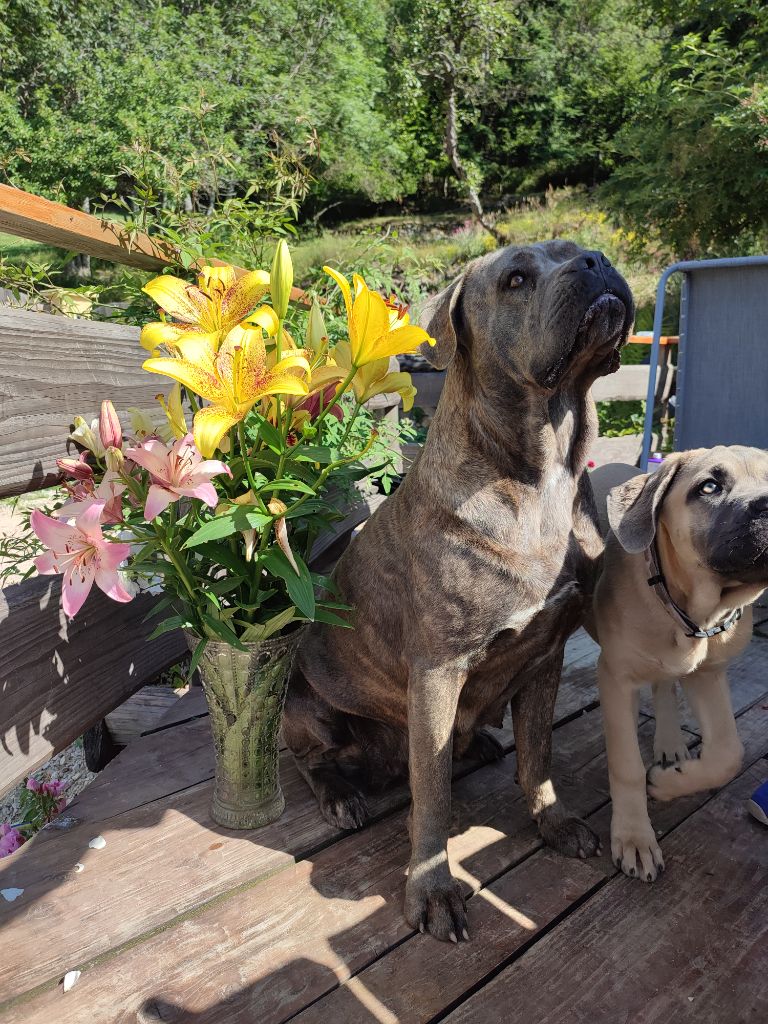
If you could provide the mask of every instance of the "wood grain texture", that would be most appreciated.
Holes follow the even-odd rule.
[[[128,426],[127,407],[136,406],[158,415],[157,393],[169,388],[170,382],[140,369],[147,354],[139,345],[139,329],[0,307],[0,349],[4,355],[0,372],[0,420],[4,426],[0,435],[0,496],[17,494],[49,485],[59,479],[55,460],[66,454],[67,436],[76,414],[90,420],[99,413],[101,401],[110,398]]]
[[[763,765],[748,770],[679,827],[663,845],[670,869],[662,881],[648,887],[619,875],[598,894],[446,1019],[453,1024],[509,1024],[511,1020],[535,1024],[598,1024],[632,1020],[632,1024],[667,1024],[671,1021],[706,1024],[751,1024],[768,1019],[768,847],[763,826],[747,817],[743,802],[764,777]]]
[[[0,230],[15,236],[32,240],[125,265],[150,270],[161,269],[166,264],[169,247],[163,247],[143,233],[132,238],[118,224],[105,222],[94,216],[7,185],[0,183]]]
[[[66,835],[47,835],[34,860],[59,865],[56,894],[44,899],[30,873],[0,874],[0,886],[29,884],[30,910],[12,927],[19,953],[8,951],[11,963],[0,965],[0,986],[16,985],[19,970],[30,981],[70,964],[81,963],[82,943],[114,942],[116,930],[127,938],[130,925],[144,930],[154,922],[160,891],[167,911],[201,903],[204,892],[216,893],[279,866],[284,870],[169,930],[87,972],[59,1010],[62,1021],[73,1020],[88,1007],[89,1020],[134,1020],[143,1000],[159,1002],[167,1020],[187,1020],[191,1011],[218,1004],[218,1010],[199,1019],[216,1020],[223,993],[233,992],[226,1009],[227,1021],[279,1022],[411,933],[402,920],[402,885],[409,852],[404,812],[389,817],[358,834],[335,833],[338,842],[311,858],[311,864],[291,866],[287,851],[335,834],[317,816],[313,799],[301,801],[289,769],[282,772],[288,807],[281,822],[255,833],[218,833],[174,820],[181,805],[174,797],[98,823],[98,831],[108,840],[105,850],[80,853],[82,841],[70,850],[77,826]],[[454,785],[454,834],[450,847],[454,868],[471,892],[542,845],[514,779],[516,764],[512,756],[463,778]],[[558,764],[570,763],[579,751],[599,751],[599,718],[592,713],[558,730]],[[583,774],[579,786],[567,785],[569,797],[584,814],[605,800],[600,767]],[[43,961],[25,968],[21,950],[47,936]],[[86,873],[98,870],[100,899],[88,904]],[[87,865],[61,885],[61,873],[74,855]],[[79,920],[77,936],[61,931],[74,913]],[[154,823],[139,836],[133,831],[141,814]],[[140,871],[127,845],[141,844]],[[19,1007],[29,1021],[38,1019],[26,1003]],[[183,1008],[175,1017],[167,1007],[181,1000]],[[283,846],[274,845],[275,829],[283,830]],[[35,901],[43,898],[45,912],[35,913]],[[234,997],[237,988],[246,988],[242,1000]],[[97,831],[89,813],[90,836]],[[133,922],[119,920],[127,912]],[[168,849],[177,852],[169,863]]]
[[[155,599],[145,594],[120,608],[118,620],[115,604],[95,588],[75,620],[67,620],[59,604],[60,583],[57,577],[39,577],[0,591],[0,793],[75,738],[184,653],[186,648],[180,633],[168,633],[151,642],[146,640],[155,623],[143,622]]]

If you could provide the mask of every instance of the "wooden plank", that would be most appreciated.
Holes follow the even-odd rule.
[[[507,1024],[511,1006],[517,1018],[527,1024],[592,1024],[597,1020],[630,1020],[635,1024],[694,1021],[698,1024],[747,1024],[768,1019],[768,848],[763,827],[746,816],[744,801],[765,776],[764,764],[749,769],[676,830],[663,847],[670,868],[663,880],[649,887],[617,875],[603,890],[447,1018],[453,1024]]]
[[[124,747],[131,741],[158,726],[165,716],[173,712],[182,699],[183,694],[169,686],[154,685],[143,687],[106,716],[106,723],[113,742]]]
[[[150,270],[160,270],[168,262],[165,253],[173,252],[170,246],[163,247],[144,234],[139,233],[132,238],[119,224],[104,221],[92,215],[0,183],[0,230],[13,235],[125,265]]]
[[[332,993],[297,1018],[303,1023],[332,1020],[358,1023],[375,1010],[375,1020],[424,1021],[499,964],[534,934],[519,915],[524,914],[541,929],[614,869],[608,860],[570,861],[545,850],[514,867],[540,844],[513,781],[514,759],[507,761],[464,778],[454,789],[455,834],[448,845],[454,870],[472,892],[512,865],[512,869],[471,899],[473,942],[457,948],[409,932],[401,912],[403,873],[409,854],[403,814],[390,817],[256,886],[243,890],[135,946],[87,969],[66,1002],[55,988],[19,1005],[6,1021],[77,1021],[86,1010],[91,1021],[182,1020],[277,1024],[328,991]],[[561,730],[557,758],[560,771],[594,744],[600,721],[592,714]],[[600,802],[602,793],[578,782],[575,807],[582,813]],[[337,983],[354,974],[359,977],[334,993]],[[591,778],[605,773],[602,755]],[[691,811],[677,800],[678,819]],[[646,726],[642,739],[647,753],[651,734]],[[763,723],[750,731],[764,740]]]
[[[90,1020],[115,1020],[115,1008],[127,1000],[125,1019],[136,1019],[137,1000],[158,993],[158,977],[163,977],[162,1000],[194,990],[221,995],[221,981],[248,970],[265,981],[253,998],[258,1000],[260,1024],[284,1019],[287,1012],[300,1010],[312,993],[321,994],[335,983],[335,975],[311,970],[295,952],[297,942],[313,952],[322,944],[318,932],[348,914],[366,920],[355,900],[368,894],[387,911],[348,936],[345,946],[363,964],[410,932],[401,920],[402,883],[409,852],[404,814],[392,816],[360,833],[349,835],[313,858],[312,869],[290,867],[290,853],[338,834],[319,819],[312,799],[302,801],[292,779],[287,780],[288,811],[281,822],[255,833],[212,833],[200,812],[199,800],[188,802],[203,786],[180,799],[170,798],[98,824],[108,846],[98,853],[84,848],[96,828],[77,826],[65,835],[46,837],[27,873],[18,854],[18,870],[9,876],[0,869],[0,886],[24,886],[25,895],[0,913],[5,922],[20,913],[14,928],[14,948],[0,967],[2,991],[20,991],[118,943],[160,922],[162,913],[181,913],[237,884],[255,880],[268,869],[289,868],[255,889],[233,895],[227,910],[209,907],[200,919],[180,923],[183,948],[192,932],[198,955],[177,960],[178,946],[164,930],[127,970],[123,953],[99,969],[97,987],[110,1004],[102,1004],[90,987],[74,991],[60,1010],[85,1006],[79,999],[88,998]],[[469,888],[475,888],[541,845],[514,780],[515,760],[510,757],[467,776],[454,786],[455,835],[451,851]],[[599,748],[599,718],[593,713],[558,730],[558,755],[560,766]],[[567,781],[568,796],[582,814],[605,801],[600,770],[583,774],[578,787]],[[35,963],[24,964],[22,951],[46,936]],[[87,874],[98,872],[98,900],[88,898]],[[337,888],[332,920],[321,911],[332,886]],[[230,1020],[252,1020],[252,1005],[236,1017],[233,1002]],[[83,873],[66,872],[74,856],[86,865]],[[222,940],[227,934],[230,961],[224,968]],[[47,870],[55,874],[53,891],[45,891]],[[221,962],[218,971],[209,970],[212,954]],[[278,961],[283,967],[281,977],[272,979]],[[326,936],[333,950],[335,925]],[[70,927],[74,914],[79,922],[76,933]],[[46,912],[33,912],[41,900]],[[166,966],[159,972],[157,954]],[[28,910],[18,904],[29,897]]]
[[[2,697],[0,760],[0,793],[4,791],[54,753],[66,746],[133,692],[180,656],[186,649],[180,632],[168,633],[150,642],[146,641],[155,624],[143,622],[155,599],[146,594],[121,607],[118,614],[115,604],[95,589],[76,619],[68,621],[59,605],[60,579],[41,576],[0,592],[0,690]]]
[[[586,878],[575,869],[577,862],[559,857],[544,849],[488,886],[475,891],[469,904],[473,940],[457,954],[450,946],[436,946],[428,938],[417,935],[378,958],[353,979],[296,1017],[297,1024],[320,1024],[331,1019],[337,1024],[358,1024],[364,1009],[377,1008],[377,1021],[404,1024],[425,1024],[503,965],[520,948],[601,880],[617,874],[611,863],[607,843],[608,805],[589,817],[590,823],[606,838],[604,856],[587,862],[591,874]],[[699,794],[690,802],[677,800],[665,806],[663,821],[654,814],[654,825],[663,836],[691,814],[694,809],[709,799],[709,794]],[[764,722],[754,715],[740,726],[753,760],[766,746]],[[646,752],[652,739],[648,725],[640,731]],[[548,887],[551,893],[531,891],[531,883]],[[527,928],[520,915],[529,919]],[[528,1022],[523,1014],[517,1019]]]
[[[124,429],[130,425],[126,409],[132,405],[150,411],[156,418],[160,409],[154,397],[170,383],[140,369],[146,354],[139,344],[139,329],[0,307],[0,349],[4,355],[0,375],[0,419],[4,425],[0,439],[0,496],[13,495],[51,485],[60,477],[54,460],[66,454],[67,436],[76,414],[89,420],[98,415],[101,401],[110,398],[123,419]]]
[[[653,334],[650,332],[646,334],[640,334],[630,335],[628,339],[628,344],[640,344],[651,345],[653,341]],[[660,336],[660,344],[662,347],[679,344],[679,336]]]

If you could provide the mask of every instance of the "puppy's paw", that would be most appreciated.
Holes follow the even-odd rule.
[[[410,926],[422,932],[428,932],[438,940],[456,942],[469,939],[465,901],[459,884],[451,875],[446,861],[430,869],[424,865],[411,865],[406,886],[404,911],[406,919]]]
[[[654,761],[663,767],[672,767],[690,758],[690,753],[685,743],[682,733],[678,731],[678,736],[656,737],[654,743]]]
[[[344,779],[339,778],[321,794],[319,800],[321,812],[327,822],[338,829],[347,830],[353,830],[361,828],[369,818],[369,811],[365,797],[358,789]]]
[[[652,765],[646,773],[647,792],[649,796],[656,800],[667,801],[692,793],[695,789],[687,771],[688,759],[671,763],[663,762]]]
[[[547,844],[565,856],[584,858],[601,853],[601,845],[599,837],[584,821],[575,816],[563,816],[548,815],[544,812],[538,822],[538,826],[541,836]]]
[[[653,882],[664,870],[663,857],[652,826],[647,816],[643,819],[618,818],[614,815],[611,827],[611,853],[614,864],[630,877],[637,877],[646,882]]]

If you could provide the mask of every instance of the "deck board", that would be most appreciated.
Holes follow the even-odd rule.
[[[448,1017],[449,1024],[507,1024],[512,1018],[531,1024],[591,1024],[630,1020],[635,1024],[664,1024],[690,1021],[699,1024],[755,1024],[768,1018],[768,848],[764,828],[747,817],[743,801],[764,778],[765,764],[750,768],[675,831],[664,848],[671,870],[661,882],[648,887],[618,875],[585,905]]]
[[[602,894],[622,885],[606,854],[587,863],[567,861],[542,848],[514,779],[514,753],[492,766],[459,765],[453,792],[454,826],[449,848],[454,869],[470,895],[472,942],[455,948],[412,933],[402,919],[401,905],[408,846],[404,822],[407,788],[394,789],[375,805],[376,822],[359,834],[340,833],[326,825],[287,755],[281,771],[289,809],[279,823],[253,833],[232,834],[214,828],[208,818],[212,768],[208,724],[198,697],[194,715],[132,743],[67,812],[71,828],[47,831],[0,867],[0,887],[18,885],[26,891],[15,903],[0,903],[0,923],[6,924],[0,968],[0,1000],[19,996],[0,1010],[0,1021],[217,1021],[277,1024],[291,1018],[303,1022],[424,1022],[462,1011],[593,907],[601,907]],[[594,647],[584,634],[571,642],[558,703],[554,772],[563,797],[607,838],[610,811],[599,708],[595,710]],[[735,674],[735,704],[750,766],[768,752],[767,642],[758,639]],[[675,853],[674,838],[712,804],[710,793],[653,807],[651,815],[671,867],[662,885],[688,870]],[[57,981],[74,966],[84,970],[77,985],[65,998]],[[533,1021],[505,997],[506,1022]],[[650,757],[653,723],[646,719],[640,730],[646,760]],[[768,773],[767,761],[741,779],[745,786]],[[87,840],[100,833],[108,840],[104,851],[88,850]],[[686,877],[683,889],[703,904],[709,899],[705,888],[693,893]],[[590,1020],[629,1020],[626,1016],[600,1018],[598,1003]],[[549,970],[559,972],[563,964],[553,959]],[[509,749],[514,741],[508,729],[503,738]]]

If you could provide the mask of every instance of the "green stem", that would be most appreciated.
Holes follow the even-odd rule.
[[[332,399],[322,411],[313,424],[317,432],[327,415],[341,397],[348,389],[357,371],[358,367],[354,366],[351,371],[338,387]],[[288,457],[292,457],[300,447],[305,443],[306,438],[302,437],[297,439],[297,443],[292,447],[288,453]]]
[[[197,605],[197,594],[194,585],[189,577],[187,568],[182,559],[180,559],[171,546],[166,541],[160,528],[156,526],[156,532],[162,548],[169,559],[176,569],[191,599],[193,606]]]

